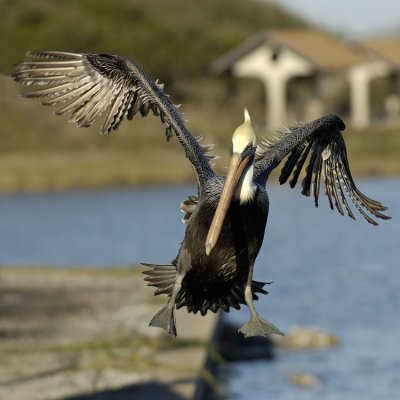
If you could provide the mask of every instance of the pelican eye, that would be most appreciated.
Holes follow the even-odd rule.
[[[247,156],[251,155],[254,151],[255,149],[252,144],[248,144],[245,148],[242,154],[244,155],[242,156]]]

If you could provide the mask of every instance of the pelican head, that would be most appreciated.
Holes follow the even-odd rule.
[[[253,171],[254,157],[257,145],[255,132],[252,126],[250,116],[246,108],[244,111],[244,121],[235,131],[232,137],[231,154],[230,162],[222,193],[207,235],[206,242],[206,254],[209,255],[211,251],[216,245],[224,220],[230,204],[233,198],[239,201],[241,205],[253,199],[256,190],[256,186],[253,182]]]
[[[244,122],[237,127],[232,137],[232,153],[242,154],[248,147],[256,148],[256,136],[253,128],[251,122],[251,118],[246,107],[244,110]]]

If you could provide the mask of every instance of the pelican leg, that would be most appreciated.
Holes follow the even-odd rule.
[[[183,277],[182,275],[177,275],[174,286],[172,290],[171,296],[166,306],[163,307],[152,319],[149,324],[149,326],[159,327],[165,330],[169,335],[177,337],[175,317],[175,303],[176,297],[181,289]]]
[[[249,272],[245,290],[245,300],[250,312],[250,318],[248,322],[242,326],[239,330],[245,337],[245,338],[255,336],[266,336],[270,334],[276,334],[284,336],[284,333],[281,331],[271,323],[261,318],[255,309],[253,302],[252,284],[253,270],[253,265],[250,265]]]

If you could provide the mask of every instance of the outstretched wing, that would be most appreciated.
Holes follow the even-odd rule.
[[[28,52],[27,56],[37,60],[23,62],[18,65],[12,77],[23,86],[32,86],[33,90],[27,91],[24,95],[31,98],[40,98],[42,105],[62,105],[56,111],[57,115],[70,113],[70,121],[81,127],[89,127],[101,114],[105,114],[101,128],[101,133],[109,133],[116,130],[125,117],[130,120],[139,112],[145,117],[151,110],[165,124],[167,141],[174,132],[185,150],[187,157],[193,165],[199,181],[200,186],[214,175],[209,161],[212,157],[206,154],[211,150],[211,146],[199,145],[199,140],[193,137],[185,126],[181,115],[177,108],[163,91],[163,85],[157,82],[153,82],[135,63],[115,55],[99,54],[80,54],[51,51]]]
[[[308,160],[305,177],[302,182],[302,194],[308,196],[313,195],[317,207],[322,178],[325,186],[325,191],[332,209],[336,208],[340,214],[345,215],[345,209],[349,217],[355,219],[349,204],[349,200],[370,224],[377,225],[377,223],[370,215],[383,219],[391,219],[380,212],[388,209],[377,201],[371,199],[359,191],[352,177],[348,161],[346,148],[342,133],[345,128],[343,121],[335,115],[327,115],[311,122],[288,130],[280,140],[272,144],[265,143],[264,149],[260,151],[255,166],[255,180],[264,186],[271,171],[276,168],[285,156],[289,155],[281,171],[279,180],[282,185],[292,176],[289,183],[292,188],[296,185],[301,171]]]

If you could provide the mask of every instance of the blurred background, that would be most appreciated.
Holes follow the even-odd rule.
[[[346,122],[345,138],[352,171],[362,192],[388,206],[393,219],[374,229],[359,219],[355,222],[329,211],[328,201],[315,210],[311,200],[300,195],[300,188],[277,187],[275,174],[270,185],[270,213],[264,245],[258,259],[255,279],[274,282],[270,295],[259,300],[258,310],[287,333],[306,335],[309,344],[293,351],[288,344],[276,343],[274,360],[255,360],[221,364],[208,384],[229,399],[340,399],[393,399],[400,391],[399,319],[398,224],[400,197],[400,4],[394,0],[369,1],[351,0],[341,4],[326,1],[186,0],[84,0],[0,0],[2,19],[0,26],[0,219],[0,399],[123,398],[191,398],[191,391],[181,389],[180,377],[187,373],[186,358],[169,378],[178,354],[168,352],[200,347],[204,352],[213,328],[192,340],[203,320],[199,318],[186,338],[175,342],[146,327],[149,319],[161,303],[142,282],[138,262],[165,262],[173,259],[184,234],[179,203],[196,191],[192,169],[175,139],[166,145],[161,124],[155,117],[125,122],[116,134],[100,136],[96,126],[83,130],[54,115],[52,110],[24,98],[9,76],[27,51],[36,49],[117,54],[135,61],[153,78],[165,83],[165,89],[175,103],[181,103],[189,131],[216,145],[217,170],[224,174],[232,132],[242,120],[244,105],[249,109],[259,137],[271,135],[275,130],[334,112]],[[248,318],[245,310],[229,314],[228,322],[239,325]],[[313,346],[319,334],[328,339],[326,344]]]

